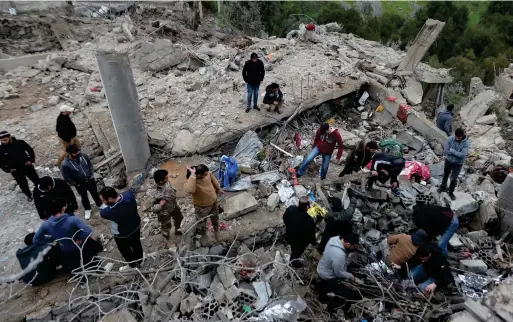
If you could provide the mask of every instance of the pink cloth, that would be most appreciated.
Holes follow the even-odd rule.
[[[430,171],[429,166],[417,161],[406,161],[405,168],[401,171],[400,176],[401,177],[405,177],[409,180],[411,180],[411,178],[414,174],[421,177],[422,180],[427,181],[430,179]]]

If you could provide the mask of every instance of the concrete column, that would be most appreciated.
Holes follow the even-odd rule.
[[[148,138],[141,114],[137,92],[127,53],[98,52],[96,56],[101,78],[105,91],[108,102],[110,112],[123,157],[126,166],[127,172],[144,169],[150,156],[150,150],[148,142]]]
[[[418,34],[413,44],[409,49],[405,58],[401,62],[397,70],[400,71],[413,71],[424,56],[430,47],[437,38],[440,33],[445,25],[445,22],[437,21],[439,20],[428,19]]]

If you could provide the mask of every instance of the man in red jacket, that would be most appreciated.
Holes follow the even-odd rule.
[[[313,145],[313,149],[304,161],[297,173],[298,177],[302,176],[310,163],[319,155],[322,155],[322,163],[320,175],[321,180],[325,180],[331,158],[333,152],[337,143],[338,143],[338,151],[336,159],[339,162],[343,152],[343,145],[342,138],[339,132],[328,124],[324,123],[317,131],[315,137]]]

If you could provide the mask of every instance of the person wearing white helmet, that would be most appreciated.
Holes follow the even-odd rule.
[[[74,110],[74,108],[65,104],[64,104],[59,107],[60,113],[57,119],[56,127],[56,131],[58,135],[60,142],[62,145],[62,150],[58,157],[57,166],[60,167],[66,155],[66,148],[71,145],[75,145],[79,150],[81,147],[81,142],[78,140],[76,127],[70,117],[70,116]]]

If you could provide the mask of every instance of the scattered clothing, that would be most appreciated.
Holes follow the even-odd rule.
[[[322,280],[329,280],[338,278],[347,279],[351,279],[355,277],[351,273],[347,272],[347,260],[348,252],[345,248],[341,241],[340,237],[336,236],[329,239],[328,243],[325,249],[322,257],[317,267],[317,271],[319,276]]]
[[[313,218],[304,210],[296,206],[289,206],[285,212],[283,219],[286,230],[286,241],[291,246],[292,254],[291,252],[290,262],[293,267],[298,265],[299,262],[297,261],[309,244],[316,245],[315,224]]]
[[[439,113],[438,114],[436,120],[436,125],[439,129],[443,131],[449,136],[450,136],[452,132],[453,114],[451,111],[446,110]]]
[[[53,201],[59,198],[65,199],[67,204],[66,212],[71,215],[78,209],[77,201],[73,192],[71,188],[64,180],[57,178],[52,178],[53,184],[51,190],[47,191],[43,191],[39,185],[35,185],[33,192],[33,196],[36,208],[41,219],[44,220],[48,219],[51,215],[48,211],[50,206]],[[44,187],[45,189],[48,187]]]
[[[41,285],[50,281],[57,275],[57,267],[61,265],[61,252],[59,246],[52,244],[53,239],[49,237],[45,237],[38,242],[20,249],[15,253],[22,269],[25,269],[30,263],[33,260],[44,250],[49,247],[52,249],[45,255],[43,261],[33,270],[26,273],[22,278],[23,282],[35,286]]]

